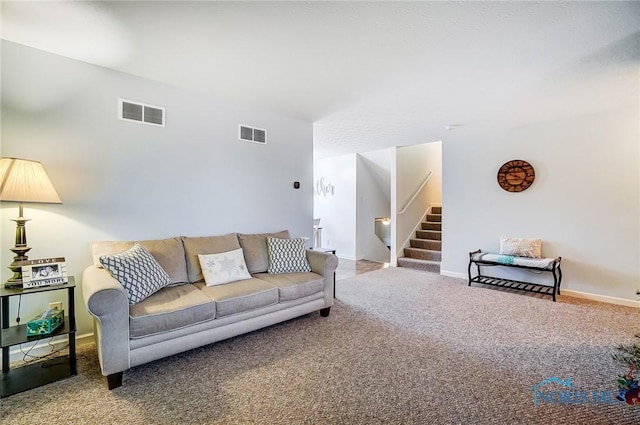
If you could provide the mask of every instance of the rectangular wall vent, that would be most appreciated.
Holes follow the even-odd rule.
[[[165,127],[165,108],[144,104],[137,102],[121,99],[119,99],[119,119],[129,121],[131,121],[158,126]]]
[[[247,126],[243,125],[239,125],[239,139],[244,141],[248,141],[257,143],[266,144],[267,142],[267,134],[266,130]]]

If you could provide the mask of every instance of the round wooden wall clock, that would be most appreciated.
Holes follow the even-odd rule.
[[[526,161],[520,160],[511,160],[502,165],[497,174],[498,183],[501,188],[509,192],[520,192],[525,190],[532,185],[535,179],[535,172],[533,166]]]

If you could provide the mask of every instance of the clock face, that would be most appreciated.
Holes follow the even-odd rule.
[[[535,179],[535,172],[533,167],[527,161],[519,160],[511,160],[502,165],[497,174],[498,184],[505,190],[511,192],[520,192],[525,190],[532,185]]]

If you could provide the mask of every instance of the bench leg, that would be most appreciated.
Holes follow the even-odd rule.
[[[123,372],[118,372],[118,373],[107,375],[108,389],[112,390],[121,386],[122,384]]]
[[[553,294],[552,293],[554,303],[556,300],[556,292],[559,296],[560,294],[561,273],[561,271],[559,267],[557,268],[559,276],[556,273],[556,267],[552,268],[552,272],[554,280],[554,289]]]
[[[558,266],[559,279],[558,280],[558,294],[560,294],[560,289],[562,278],[562,272],[560,266]]]

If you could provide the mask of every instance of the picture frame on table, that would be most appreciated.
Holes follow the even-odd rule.
[[[60,285],[68,282],[68,278],[65,257],[58,257],[56,258],[50,258],[24,261],[20,263],[22,270],[22,285],[23,289],[54,285]]]

